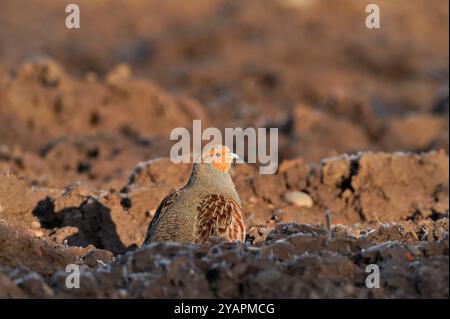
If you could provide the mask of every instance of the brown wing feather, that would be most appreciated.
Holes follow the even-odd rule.
[[[167,210],[173,203],[179,194],[180,190],[172,192],[163,199],[158,207],[148,228],[146,236],[144,242],[144,244],[148,244],[151,240],[154,233],[161,218]]]
[[[244,241],[245,237],[245,227],[243,213],[241,208],[236,201],[231,198],[222,195],[210,194],[203,199],[197,209],[197,215],[194,227],[194,242],[202,242],[213,236],[217,236],[225,238],[228,240],[237,240]]]

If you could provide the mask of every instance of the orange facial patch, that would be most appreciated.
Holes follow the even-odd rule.
[[[226,172],[230,169],[231,165],[231,163],[227,158],[228,152],[229,154],[229,149],[226,147],[221,147],[221,149],[215,148],[211,149],[209,155],[213,157],[212,163],[214,167],[218,170],[222,172]]]

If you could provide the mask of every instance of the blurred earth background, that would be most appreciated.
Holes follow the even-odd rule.
[[[276,0],[196,0],[70,1],[81,6],[81,28],[69,30],[64,26],[66,1],[53,0],[1,1],[0,6],[0,297],[7,298],[379,298],[449,298],[449,270],[448,247],[449,176],[449,2],[445,0],[376,1],[381,10],[381,29],[366,29],[366,1]],[[189,164],[175,165],[167,158],[172,144],[168,135],[174,127],[191,127],[193,119],[202,119],[202,127],[278,127],[280,166],[275,175],[259,175],[256,165],[236,164],[231,173],[244,205],[248,236],[246,244],[225,242],[215,239],[203,244],[159,243],[140,248],[150,221],[164,195],[185,183],[191,170]],[[68,289],[65,285],[66,265],[76,263],[82,268],[80,289]],[[366,265],[377,264],[380,268],[380,289],[369,289],[365,287]],[[331,216],[332,229],[326,229],[326,215]]]

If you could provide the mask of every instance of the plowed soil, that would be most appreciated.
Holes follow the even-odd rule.
[[[449,298],[449,184],[448,1],[377,1],[382,9],[382,29],[366,30],[364,5],[357,1],[278,0],[268,1],[133,1],[78,1],[83,16],[79,31],[64,28],[64,3],[54,0],[18,2],[6,0],[0,1],[0,298]],[[261,175],[254,164],[234,164],[231,174],[243,204],[248,233],[245,243],[227,242],[217,237],[203,244],[156,243],[142,247],[144,236],[157,206],[167,193],[185,184],[190,172],[191,164],[174,164],[168,157],[173,142],[168,139],[173,127],[192,127],[192,119],[202,119],[202,127],[279,127],[280,165],[275,175]],[[78,264],[81,270],[80,289],[66,287],[67,264]],[[378,264],[380,271],[380,288],[366,288],[367,265]],[[293,192],[302,192],[302,204],[288,199]]]

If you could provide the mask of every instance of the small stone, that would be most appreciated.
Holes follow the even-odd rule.
[[[345,293],[349,295],[354,293],[355,289],[353,285],[348,283],[343,287],[343,289],[345,292]]]
[[[129,66],[126,64],[120,64],[113,69],[113,70],[108,73],[106,77],[106,81],[110,84],[117,84],[126,80],[130,78],[131,74],[131,70]]]
[[[41,226],[40,222],[36,221],[34,221],[31,223],[31,227],[34,229],[38,229],[42,227]]]
[[[351,190],[347,189],[342,193],[342,197],[346,199],[350,198],[352,195],[352,194]]]
[[[105,250],[97,249],[93,249],[87,253],[83,256],[81,258],[88,267],[94,268],[98,266],[103,266],[112,261],[113,259],[113,254],[110,252]]]
[[[43,237],[44,235],[43,231],[39,230],[34,230],[33,232],[36,237]]]
[[[118,295],[122,298],[126,298],[128,295],[128,291],[125,289],[118,289]]]
[[[156,209],[152,209],[148,211],[149,217],[153,217],[155,215],[156,211]]]
[[[290,191],[284,194],[284,200],[289,203],[296,205],[300,207],[305,207],[309,208],[313,206],[313,201],[309,194],[299,191]]]

